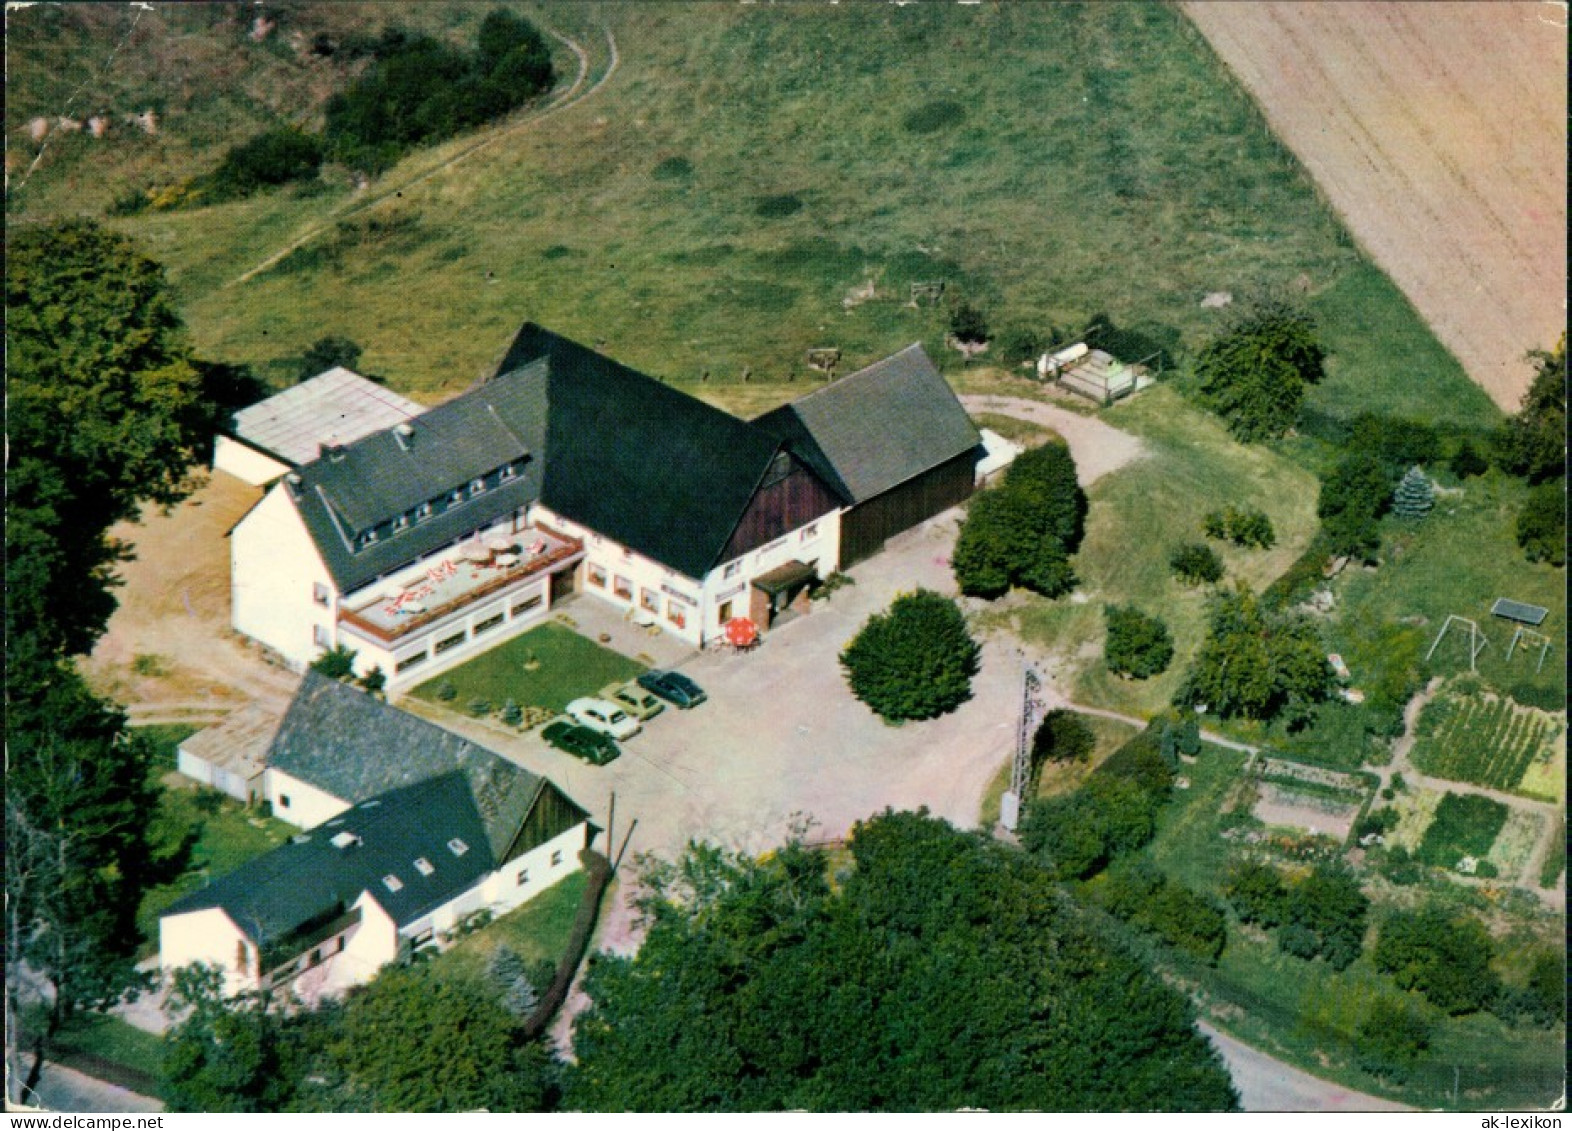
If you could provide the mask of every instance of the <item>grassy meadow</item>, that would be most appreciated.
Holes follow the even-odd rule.
[[[995,328],[1077,327],[1101,312],[1182,354],[1214,328],[1218,315],[1198,307],[1206,292],[1296,284],[1323,320],[1336,357],[1320,399],[1329,412],[1371,407],[1371,397],[1473,419],[1493,412],[1392,286],[1365,262],[1246,96],[1177,11],[1160,5],[913,5],[771,6],[546,4],[524,10],[585,46],[592,83],[610,67],[609,30],[620,58],[605,87],[567,110],[515,120],[416,154],[362,191],[331,169],[321,190],[286,190],[194,212],[148,213],[115,221],[167,264],[195,338],[206,355],[267,368],[325,334],[346,334],[365,346],[364,367],[423,400],[449,395],[489,370],[521,320],[532,318],[669,380],[712,387],[751,381],[783,399],[806,381],[805,349],[839,346],[848,368],[920,339],[944,362],[945,308],[909,305],[910,283],[935,280],[984,308]],[[155,14],[131,41],[137,48],[88,89],[118,103],[161,100],[165,123],[160,138],[62,139],[7,201],[13,220],[104,208],[128,186],[200,172],[223,142],[279,120],[313,122],[336,72],[288,45],[318,26],[372,32],[392,17],[467,42],[483,5],[421,5],[413,9],[350,5],[286,10],[273,37],[251,44],[236,19]],[[26,28],[7,84],[17,124],[60,92],[41,64],[113,45],[126,23],[105,18],[90,40],[55,16],[54,37]],[[187,98],[147,63],[179,39],[201,41],[209,69],[235,73],[235,90]],[[445,161],[489,138],[495,142],[444,169]],[[305,238],[269,270],[239,279]]]

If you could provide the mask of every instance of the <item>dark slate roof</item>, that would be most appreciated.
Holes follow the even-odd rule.
[[[264,948],[316,922],[347,910],[363,891],[368,891],[401,928],[415,921],[475,885],[495,866],[470,788],[462,772],[449,773],[369,799],[322,826],[254,860],[175,902],[163,914],[167,916],[221,907],[247,936]],[[340,833],[352,833],[359,841],[345,848],[334,845],[333,838]],[[414,864],[418,857],[432,865],[432,875],[424,875]],[[464,842],[468,850],[459,856],[448,845],[454,839]],[[389,890],[382,877],[397,876],[399,891]]]
[[[285,481],[327,567],[341,591],[349,592],[533,502],[540,494],[545,407],[541,385],[528,381],[489,382],[407,422],[412,434],[404,438],[396,428],[374,433],[297,469],[298,481]],[[358,533],[410,511],[510,462],[519,464],[519,476],[394,534],[384,533],[373,546],[356,549]]]
[[[978,447],[982,439],[951,388],[918,343],[759,418],[753,424],[790,444],[795,452],[851,503],[861,503]]]
[[[492,856],[502,859],[546,781],[473,742],[380,701],[365,692],[308,670],[268,752],[268,764],[345,802],[355,804],[396,789],[457,771],[468,785],[483,822]]]
[[[544,386],[547,415],[542,501],[551,509],[696,580],[720,564],[722,553],[781,445],[777,437],[532,323],[524,324],[498,369],[493,385],[521,382]]]

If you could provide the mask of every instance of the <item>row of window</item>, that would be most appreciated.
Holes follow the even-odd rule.
[[[497,486],[517,478],[518,470],[514,463],[509,463],[486,476],[473,478],[466,487],[455,488],[442,500],[430,500],[422,503],[413,510],[395,517],[389,525],[390,532],[395,535],[405,530],[414,522],[419,522],[434,515],[440,501],[444,512],[485,492],[492,484],[492,478]],[[364,548],[374,545],[378,540],[381,528],[373,528],[360,533],[357,546]]]
[[[632,580],[621,575],[610,575],[604,567],[592,562],[587,565],[586,576],[589,585],[605,590],[609,587],[616,599],[632,604],[635,596],[635,587]],[[687,605],[669,596],[665,601],[667,621],[679,629],[686,627]],[[641,608],[653,615],[659,615],[661,608],[661,597],[658,592],[647,587],[640,587],[638,591],[638,602]]]
[[[515,601],[505,613],[501,612],[476,623],[470,630],[462,630],[437,640],[431,649],[417,652],[396,661],[394,673],[401,674],[414,668],[425,662],[434,655],[439,655],[463,644],[469,639],[479,636],[494,629],[508,620],[515,620],[542,605],[543,597],[539,592]]]

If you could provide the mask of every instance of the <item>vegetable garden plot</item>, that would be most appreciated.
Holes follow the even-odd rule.
[[[1506,699],[1486,694],[1441,698],[1427,706],[1419,720],[1412,759],[1416,767],[1428,774],[1505,790],[1517,789],[1535,759],[1548,759],[1558,727],[1544,713],[1519,706]]]

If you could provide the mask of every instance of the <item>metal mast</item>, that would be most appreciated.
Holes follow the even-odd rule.
[[[1043,706],[1041,679],[1035,667],[1028,664],[1024,669],[1022,707],[1019,720],[1017,743],[1012,769],[1011,784],[1001,800],[1000,821],[1004,828],[1013,832],[1018,824],[1022,800],[1030,786],[1031,766],[1031,747],[1038,716]]]

